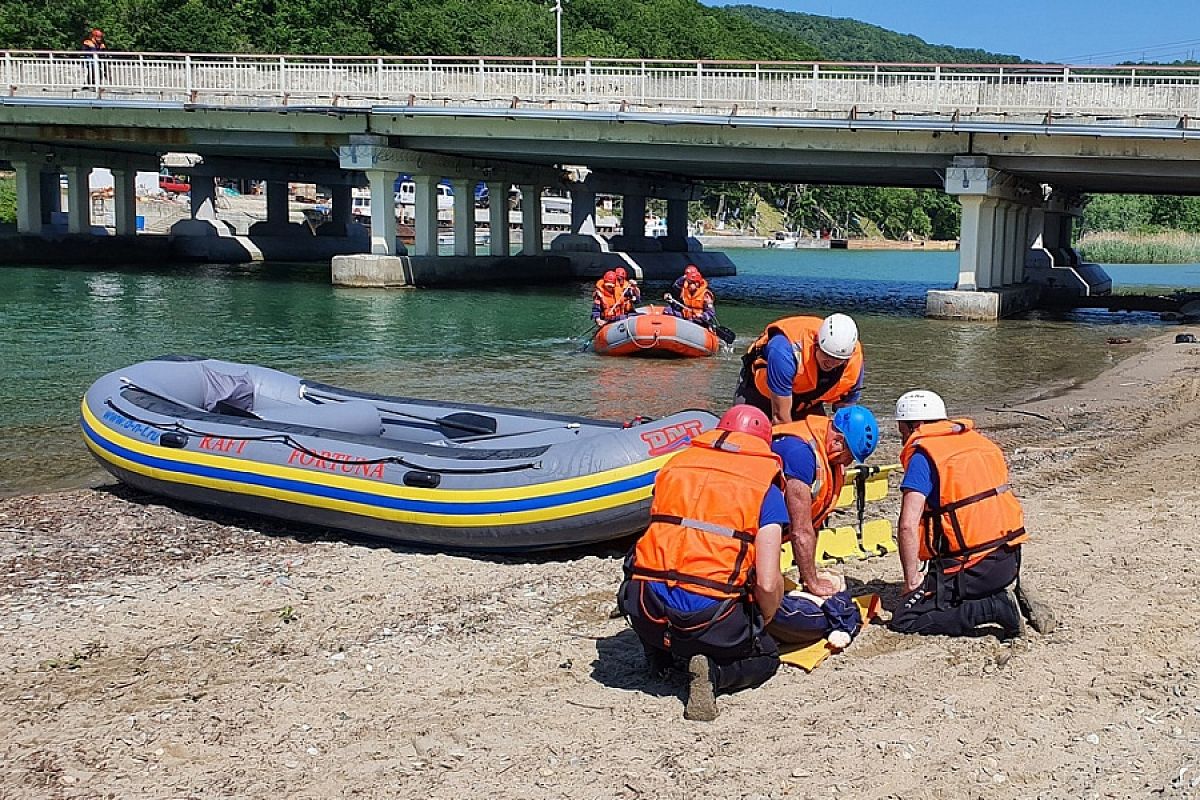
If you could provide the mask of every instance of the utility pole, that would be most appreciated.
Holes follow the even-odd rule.
[[[554,12],[556,16],[556,53],[557,65],[561,70],[562,52],[562,26],[563,0],[555,0]]]

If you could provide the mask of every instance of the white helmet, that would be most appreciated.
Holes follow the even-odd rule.
[[[895,420],[913,422],[943,420],[947,418],[945,405],[941,397],[932,391],[922,390],[914,390],[906,393],[899,397],[896,405]]]
[[[823,320],[818,333],[818,344],[821,350],[832,357],[845,360],[851,357],[858,342],[858,332],[856,324],[849,316],[836,312]]]

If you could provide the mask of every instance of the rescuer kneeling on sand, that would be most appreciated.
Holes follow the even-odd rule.
[[[901,455],[904,473],[898,535],[905,591],[904,605],[892,616],[891,629],[904,633],[972,635],[986,625],[998,625],[1002,638],[1021,636],[1024,627],[1016,595],[1021,559],[1021,543],[1027,540],[1021,505],[1011,491],[1005,459],[997,445],[976,431],[970,419],[949,420],[942,398],[930,391],[911,391],[898,398],[895,416],[904,445]],[[920,571],[921,560],[929,565],[925,574]]]
[[[618,594],[618,604],[641,639],[652,674],[664,676],[675,658],[687,659],[690,683],[685,718],[710,721],[718,714],[713,692],[732,692],[760,685],[774,675],[780,664],[777,644],[763,629],[779,608],[784,584],[779,562],[782,537],[788,524],[780,459],[770,450],[771,427],[765,413],[746,405],[735,405],[722,417],[715,430],[696,436],[686,450],[672,458],[656,476],[649,527],[626,560],[626,578]]]
[[[791,524],[790,536],[793,554],[804,590],[788,594],[782,599],[780,609],[766,630],[779,642],[811,643],[834,633],[830,640],[836,647],[845,647],[859,631],[862,621],[857,608],[837,576],[818,572],[816,564],[817,534],[834,508],[844,485],[846,468],[854,461],[862,463],[874,452],[879,440],[878,422],[866,407],[852,406],[837,410],[833,418],[811,415],[800,421],[774,426],[772,449],[781,459],[786,483],[785,493]]]

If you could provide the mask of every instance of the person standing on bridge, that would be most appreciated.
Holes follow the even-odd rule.
[[[788,317],[772,323],[749,347],[743,358],[743,365],[735,395],[735,402],[753,405],[771,416],[773,424],[780,425],[802,419],[811,414],[824,414],[824,403],[832,403],[834,410],[857,403],[861,394],[865,373],[863,352],[855,322],[848,315],[837,313],[823,319],[807,316]]]
[[[1027,540],[1021,505],[1011,491],[1005,459],[997,445],[974,429],[972,421],[965,419],[948,420],[943,398],[932,392],[918,389],[898,398],[895,417],[904,446],[900,457],[905,471],[901,486],[902,502],[898,526],[898,543],[904,579],[904,605],[894,614],[889,627],[903,633],[970,635],[982,626],[998,626],[1002,638],[1021,636],[1024,626],[1016,595],[1021,559],[1021,544]],[[922,561],[929,566],[923,574],[920,567]]]
[[[668,303],[666,313],[686,319],[711,329],[715,322],[715,308],[713,295],[698,268],[689,263],[684,273],[674,284],[671,290],[662,296]]]
[[[98,85],[98,77],[96,61],[98,55],[107,49],[103,30],[95,28],[82,40],[81,49],[84,53],[97,54],[88,57],[89,61],[87,69],[87,82],[84,86]]]
[[[664,678],[676,658],[686,662],[690,680],[685,719],[709,721],[717,716],[715,692],[732,692],[760,685],[774,675],[780,664],[777,644],[763,629],[779,607],[784,585],[779,560],[782,537],[788,522],[780,460],[770,449],[771,427],[764,413],[746,405],[729,408],[713,430],[694,437],[689,447],[666,463],[656,475],[649,527],[625,560],[625,579],[618,592],[618,605],[641,640],[651,672]]]

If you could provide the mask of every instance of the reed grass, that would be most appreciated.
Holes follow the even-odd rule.
[[[1110,231],[1088,232],[1079,239],[1076,248],[1085,261],[1104,264],[1186,264],[1200,263],[1200,235],[1178,231],[1142,234]]]

